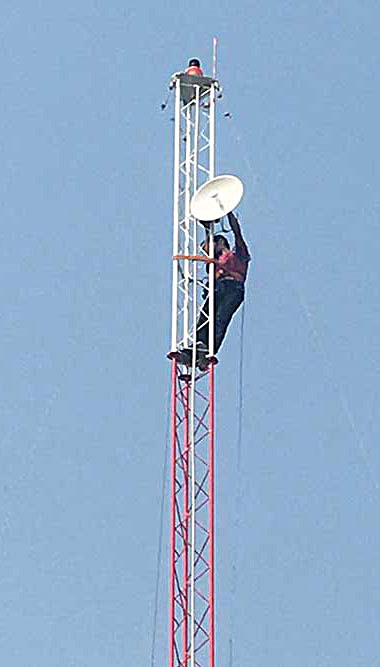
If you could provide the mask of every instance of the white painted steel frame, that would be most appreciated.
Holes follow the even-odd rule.
[[[174,170],[173,225],[173,257],[186,256],[206,255],[198,245],[198,229],[202,230],[199,238],[204,239],[204,228],[190,213],[190,201],[196,189],[215,175],[215,107],[217,83],[213,83],[208,87],[195,86],[195,96],[188,104],[181,103],[181,83],[178,75],[174,83],[175,92]],[[209,291],[209,314],[204,326],[210,321],[209,332],[209,353],[211,357],[214,353],[213,319],[214,307],[214,265],[210,264],[208,276],[208,286],[202,283],[202,278],[195,277],[197,261],[186,259],[173,259],[171,353],[189,347],[190,342],[194,337],[197,319],[193,314],[194,284],[197,288],[196,300],[198,316],[203,300],[200,292]],[[213,243],[211,242],[209,258],[213,258]],[[209,235],[212,241],[214,232],[212,224]]]
[[[178,78],[175,85],[175,122],[174,145],[174,176],[173,193],[174,197],[173,206],[173,256],[177,255],[179,251],[179,213],[180,191],[180,174],[179,170],[180,158],[180,102],[180,82]],[[172,308],[171,351],[176,350],[176,342],[178,333],[177,328],[178,290],[178,265],[173,260],[172,283]]]

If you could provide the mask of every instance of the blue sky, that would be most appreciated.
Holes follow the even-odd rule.
[[[367,667],[378,663],[380,652],[378,625],[380,606],[378,513],[380,508],[379,401],[379,91],[379,3],[354,1],[202,3],[183,5],[90,1],[58,3],[41,0],[32,4],[4,2],[1,28],[2,113],[0,118],[1,164],[1,377],[0,430],[2,481],[0,485],[1,600],[0,657],[8,667],[94,667],[150,664],[167,413],[172,193],[172,111],[160,112],[170,76],[197,55],[210,72],[213,35],[219,38],[219,77],[225,91],[217,116],[217,172],[237,173],[247,188],[239,213],[254,259],[248,280],[244,340],[244,416],[241,472],[237,468],[237,434],[240,315],[236,316],[219,356],[217,375],[217,665],[228,667],[230,637],[234,643],[234,667]],[[167,502],[154,665],[167,664]]]

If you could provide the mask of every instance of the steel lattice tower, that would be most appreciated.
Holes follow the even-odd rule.
[[[168,356],[171,360],[171,520],[170,565],[169,644],[169,667],[215,667],[214,572],[214,369],[216,361],[214,354],[214,265],[209,263],[208,280],[206,286],[202,281],[207,260],[213,257],[213,225],[210,229],[210,257],[206,256],[201,247],[205,234],[203,226],[191,215],[190,204],[193,193],[205,182],[214,176],[215,164],[215,108],[218,84],[214,78],[193,76],[181,73],[173,75],[170,86],[174,91],[175,103],[174,159],[173,265],[171,350]],[[208,329],[210,363],[206,371],[200,372],[196,367],[196,339],[197,319],[206,295],[208,299],[208,309],[205,325]],[[180,350],[193,349],[191,369],[181,363]]]

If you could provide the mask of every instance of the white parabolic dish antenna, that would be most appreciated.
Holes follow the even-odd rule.
[[[191,201],[191,214],[200,221],[213,221],[227,214],[237,207],[242,198],[244,190],[243,184],[238,177],[231,175],[220,175],[204,183],[194,194]]]

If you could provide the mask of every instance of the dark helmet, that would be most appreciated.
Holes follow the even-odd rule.
[[[188,67],[200,67],[201,65],[199,59],[195,58],[191,59],[189,61]]]
[[[226,237],[225,237],[222,235],[218,234],[214,236],[214,242],[216,243],[219,241],[223,241],[227,248],[230,249],[230,245]]]

